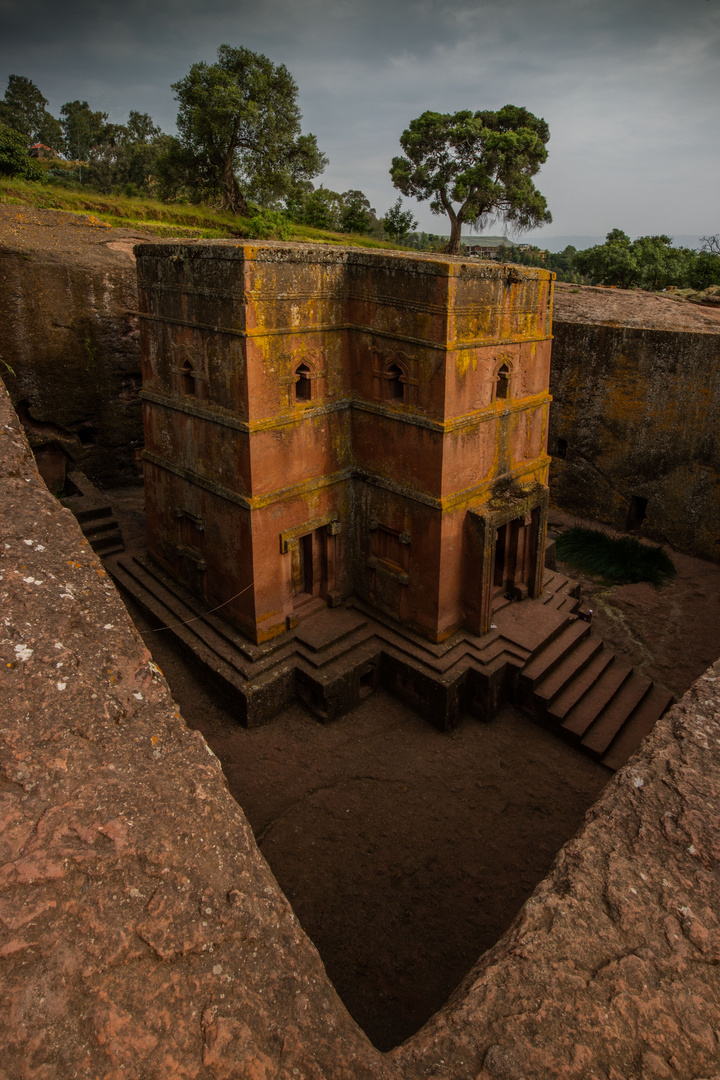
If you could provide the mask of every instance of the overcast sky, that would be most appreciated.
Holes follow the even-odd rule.
[[[427,110],[496,109],[507,103],[526,107],[549,122],[549,159],[535,181],[547,199],[555,221],[535,236],[604,234],[615,226],[631,234],[699,234],[720,231],[718,180],[720,173],[720,0],[251,0],[0,0],[0,95],[11,72],[35,80],[56,115],[65,101],[82,98],[120,123],[131,109],[150,113],[164,131],[175,131],[176,105],[170,88],[197,60],[214,61],[219,44],[248,47],[288,66],[298,84],[304,131],[312,131],[331,162],[319,182],[337,191],[361,187],[381,215],[398,197],[387,175],[392,156],[401,152],[397,139],[410,120]],[[447,219],[412,201],[421,229],[447,233]]]

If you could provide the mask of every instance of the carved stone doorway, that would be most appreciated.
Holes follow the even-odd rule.
[[[466,520],[466,546],[468,570],[465,589],[465,625],[471,632],[481,635],[491,630],[493,609],[503,605],[503,598],[509,595],[512,599],[537,598],[542,592],[543,585],[545,545],[549,492],[544,485],[537,482],[525,485],[503,497],[497,497],[477,510],[469,510]]]
[[[328,564],[327,531],[324,526],[299,537],[297,544],[292,551],[292,577],[293,605],[296,610],[317,599],[327,599],[328,591]]]
[[[540,512],[537,507],[520,517],[510,520],[497,528],[494,559],[493,582],[494,589],[515,599],[527,598],[535,571]]]

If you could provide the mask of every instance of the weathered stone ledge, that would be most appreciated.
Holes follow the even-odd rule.
[[[641,289],[626,289],[598,286],[580,286],[557,281],[554,293],[554,324],[579,323],[595,326],[608,326],[647,329],[675,332],[720,334],[720,311],[712,307],[677,301],[672,292],[658,293],[648,292]]]
[[[662,721],[629,765],[617,774],[504,938],[480,960],[451,1000],[416,1036],[387,1056],[379,1054],[350,1019],[254,842],[245,818],[228,793],[219,764],[199,735],[188,730],[117,595],[74,522],[45,489],[4,390],[0,396],[0,601],[3,704],[0,727],[0,1080],[119,1077],[347,1080],[364,1077],[451,1080],[718,1078],[720,1024],[720,833],[720,663],[710,670]]]

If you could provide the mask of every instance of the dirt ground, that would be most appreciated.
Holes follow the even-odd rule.
[[[479,956],[502,935],[611,775],[609,771],[540,728],[509,706],[487,725],[467,716],[452,735],[439,733],[392,696],[378,690],[350,716],[324,727],[298,703],[261,729],[247,730],[239,726],[204,674],[176,651],[169,634],[154,631],[135,608],[130,611],[164,674],[189,725],[200,729],[221,761],[232,793],[247,815],[261,849],[349,1010],[378,1048],[389,1049],[416,1031],[442,1004]],[[594,610],[594,632],[679,696],[720,653],[720,566],[673,553],[679,571],[674,583],[660,590],[638,585],[607,589],[583,579],[585,600]],[[143,538],[143,520],[137,491],[111,493],[128,546]],[[574,522],[569,516],[552,513],[555,529]]]

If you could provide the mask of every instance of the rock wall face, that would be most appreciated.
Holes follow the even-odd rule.
[[[243,813],[229,795],[219,764],[200,735],[187,729],[160,674],[69,511],[61,508],[42,483],[8,398],[0,385],[0,512],[4,525],[0,559],[0,1019],[3,1041],[0,1074],[13,1080],[142,1077],[158,1080],[296,1080],[522,1080],[691,1080],[719,1075],[720,847],[717,824],[720,793],[720,662],[657,725],[628,766],[617,773],[506,935],[480,959],[445,1007],[418,1034],[386,1056],[375,1050],[349,1017],[254,842]]]
[[[0,207],[0,368],[48,484],[60,491],[67,468],[79,468],[95,481],[108,486],[138,481],[135,451],[142,446],[141,375],[137,321],[137,291],[133,243],[142,237],[125,230],[115,230],[92,218],[63,213],[6,206]]]
[[[624,529],[629,526],[690,553],[716,559],[720,558],[720,449],[716,435],[720,421],[720,315],[715,311],[640,293],[597,289],[573,289],[566,285],[557,287],[550,383],[552,397],[548,448],[554,459],[550,472],[551,498],[559,507]]]

